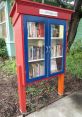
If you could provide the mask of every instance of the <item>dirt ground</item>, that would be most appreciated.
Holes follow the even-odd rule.
[[[5,72],[0,70],[0,117],[18,117],[16,116],[20,114],[20,113],[18,109],[18,101],[17,86],[17,80],[16,75],[11,75]],[[65,92],[64,96],[70,95],[71,93],[80,89],[81,91],[82,87],[82,80],[81,80],[77,78],[72,78],[70,74],[69,76],[68,72],[66,75],[65,82]],[[53,93],[51,94],[53,95],[49,94],[51,95],[47,94],[49,95],[44,95],[45,93],[42,94],[42,96],[39,96],[39,105],[43,102],[43,98],[45,103],[46,102],[47,103],[43,105],[46,106],[48,105],[46,104],[49,104],[59,99],[60,98],[57,94],[57,92],[55,92]],[[36,107],[36,109],[35,110],[31,110],[33,109],[30,107],[34,105],[29,104],[31,105],[27,105],[28,113],[29,113],[36,110],[37,110],[37,108],[39,109],[40,107],[34,106],[34,108]],[[53,84],[54,79],[52,79],[50,80],[46,83],[51,85],[51,87],[54,86],[54,82]],[[27,101],[29,101],[31,99],[32,95],[29,94],[29,91],[28,93],[28,95],[27,99],[28,97]],[[37,99],[36,97],[36,99],[32,99],[31,101],[35,100],[34,104],[35,103]],[[55,82],[56,84],[56,88],[57,86],[57,82]],[[54,89],[57,90],[57,88]],[[37,104],[37,103],[35,104],[36,106]],[[44,106],[40,106],[42,107]]]
[[[5,72],[0,70],[0,117],[16,117],[19,112],[18,111],[18,104],[17,101],[18,103],[17,88],[16,75],[12,75],[8,74]]]

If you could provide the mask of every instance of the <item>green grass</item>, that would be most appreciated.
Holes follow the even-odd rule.
[[[0,69],[7,72],[7,73],[12,74],[16,74],[16,66],[15,59],[11,60],[6,60],[2,63],[0,65]]]

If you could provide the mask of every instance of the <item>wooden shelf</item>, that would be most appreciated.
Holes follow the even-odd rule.
[[[44,40],[44,37],[28,37],[28,40]]]
[[[58,56],[54,57],[51,57],[51,59],[60,58],[64,57],[62,56]]]
[[[43,57],[42,59],[40,59],[30,60],[27,62],[33,62],[44,61]]]
[[[51,39],[61,39],[62,40],[64,38],[58,37],[51,37]]]

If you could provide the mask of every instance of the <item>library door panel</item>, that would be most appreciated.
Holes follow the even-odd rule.
[[[44,76],[45,74],[45,24],[40,22],[27,22],[28,39],[28,60],[29,74],[29,79],[38,78],[36,77]]]
[[[61,72],[64,71],[64,53],[63,55],[64,51],[64,37],[65,39],[64,34],[64,25],[59,24],[55,23],[56,24],[52,23],[54,24],[50,24],[50,71],[49,69],[51,75],[52,74],[56,74]]]

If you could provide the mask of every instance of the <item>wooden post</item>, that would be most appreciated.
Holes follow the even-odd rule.
[[[63,95],[64,91],[64,74],[60,74],[59,76],[58,74],[58,93],[60,96]]]
[[[22,79],[22,70],[20,65],[18,66],[17,67],[17,71],[18,83],[18,87],[19,101],[19,106],[20,110],[22,113],[26,113],[26,97],[25,86],[23,86]]]

